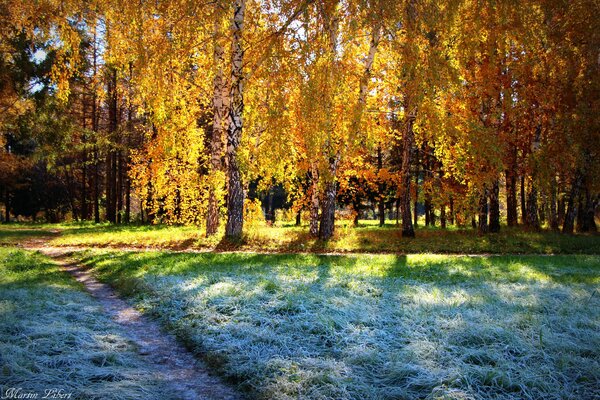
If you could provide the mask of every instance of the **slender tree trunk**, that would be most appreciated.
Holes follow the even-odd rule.
[[[489,193],[490,201],[490,213],[489,232],[496,233],[500,231],[500,213],[499,190],[499,181],[495,180],[492,185],[491,189]]]
[[[405,129],[403,137],[403,149],[401,174],[402,178],[401,199],[400,203],[402,216],[402,237],[414,237],[415,234],[412,222],[411,207],[411,175],[410,170],[412,159],[411,157],[414,144],[414,136],[413,125],[416,118],[416,109],[411,109],[405,106],[405,110],[410,110],[411,112],[407,114],[405,122]]]
[[[126,179],[125,194],[125,222],[130,224],[131,220],[131,183],[129,179],[129,178]]]
[[[86,116],[86,107],[85,98],[82,99],[83,105],[83,126],[84,132],[82,135],[82,142],[83,148],[82,152],[81,185],[81,198],[80,202],[81,214],[81,219],[84,221],[89,218],[88,212],[87,197],[87,159],[88,155],[87,150],[87,137],[85,133],[85,129],[87,129]]]
[[[450,216],[449,221],[450,219],[450,224],[453,225],[455,224],[455,220],[454,205],[454,200],[452,196],[451,196],[449,200],[449,209]]]
[[[595,221],[595,211],[597,204],[597,200],[592,196],[586,187],[584,199],[585,197],[585,206],[581,209],[582,219],[581,232],[598,232],[597,227]]]
[[[446,205],[444,204],[441,205],[440,214],[440,219],[441,227],[442,229],[446,229],[447,225],[446,216]]]
[[[526,200],[525,180],[525,176],[521,174],[520,181],[520,201],[521,217],[521,221],[523,225],[527,224]]]
[[[516,185],[516,178],[514,169],[510,169],[505,171],[506,181],[506,193],[507,215],[507,225],[512,227],[518,224],[517,202]]]
[[[5,224],[10,222],[10,192],[7,187],[4,192],[5,213],[4,220]]]
[[[576,228],[577,232],[584,232],[584,222],[585,218],[584,217],[585,213],[584,198],[584,194],[582,190],[580,190],[578,201],[577,213],[576,218]],[[584,186],[583,183],[582,186]]]
[[[575,175],[575,179],[572,185],[567,204],[567,209],[564,220],[562,232],[565,233],[572,234],[574,230],[574,226],[575,218],[577,214],[577,200],[579,196],[580,189],[582,182],[582,174],[578,170]]]
[[[379,225],[381,227],[383,227],[385,223],[385,212],[384,195],[383,190],[384,190],[382,182],[378,186],[379,196],[378,203]],[[378,146],[377,151],[377,166],[379,172],[383,167],[383,159],[381,146]]]
[[[117,170],[116,189],[116,211],[117,221],[119,224],[123,222],[123,214],[124,174],[124,161],[122,151],[118,151],[116,155]]]
[[[98,100],[95,88],[93,88],[92,97],[92,130],[94,134],[93,159],[94,163],[93,174],[93,197],[94,221],[96,224],[100,223],[100,180],[98,139],[97,137],[99,125]],[[93,63],[92,61],[93,72],[92,83],[95,83],[97,72],[97,36],[95,24],[92,25],[93,36]]]
[[[557,176],[553,175],[551,183],[550,194],[550,226],[553,231],[559,231],[559,224],[557,206],[557,184],[556,177]]]
[[[319,198],[318,173],[316,167],[313,167],[311,171],[310,177],[311,181],[311,198],[310,213],[309,232],[312,237],[317,237],[319,233],[319,211],[320,205]]]
[[[243,59],[244,53],[242,39],[244,28],[245,8],[246,4],[245,0],[235,0],[233,18],[231,27],[232,35],[232,44],[230,101],[227,137],[228,183],[226,238],[236,239],[241,237],[243,230],[243,218],[245,194],[242,185],[237,153],[242,134],[244,105],[243,100]]]
[[[110,68],[110,74],[108,84],[108,114],[109,124],[108,128],[110,140],[109,147],[107,154],[106,165],[106,208],[107,218],[109,222],[113,223],[117,222],[116,216],[117,212],[117,155],[116,151],[113,147],[115,142],[118,125],[117,90],[117,72],[115,68]]]
[[[529,192],[527,198],[527,213],[526,217],[527,225],[532,228],[536,230],[540,228],[539,215],[538,217],[537,190],[535,185],[532,181],[529,188]]]
[[[209,190],[208,205],[206,227],[206,236],[214,235],[217,231],[219,226],[219,200],[217,197],[218,188],[225,185],[219,174],[223,169],[222,161],[223,147],[223,138],[227,130],[228,100],[228,92],[227,83],[224,74],[225,57],[224,56],[224,49],[220,42],[221,41],[222,29],[221,16],[219,12],[215,12],[213,44],[213,61],[215,68],[215,74],[213,82],[213,97],[212,101],[213,113],[213,124],[211,132],[210,151],[210,160],[211,174],[209,177]]]
[[[478,233],[481,235],[488,233],[488,191],[484,185],[482,192],[479,199],[478,214]]]
[[[418,225],[418,215],[419,217],[418,208],[419,186],[420,169],[421,163],[422,158],[424,162],[424,158],[420,156],[418,148],[414,148],[414,152],[415,178],[414,176],[415,182],[415,196],[413,204],[414,213],[413,217],[414,219],[413,223],[416,228]]]
[[[99,171],[99,162],[98,149],[96,143],[94,146],[94,194],[93,192],[94,197],[93,201],[94,211],[94,221],[96,224],[100,223],[100,206],[99,201],[100,193],[99,180],[100,182]]]
[[[301,226],[301,210],[298,210],[297,214],[296,212],[295,226]]]

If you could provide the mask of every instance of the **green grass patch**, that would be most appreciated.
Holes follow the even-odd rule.
[[[426,398],[465,399],[549,399],[588,399],[600,397],[600,256],[503,256],[475,257],[432,255],[353,255],[349,256],[230,254],[179,254],[160,252],[132,253],[97,251],[78,255],[99,277],[133,298],[138,307],[154,315],[224,375],[235,380],[260,399],[403,399]]]
[[[164,382],[138,358],[135,346],[123,337],[122,331],[106,316],[94,299],[84,292],[82,286],[44,257],[38,254],[9,248],[0,248],[0,365],[0,388],[2,396],[16,396],[10,389],[20,389],[20,395],[36,394],[38,399],[48,395],[71,394],[70,399],[163,399],[171,396],[164,389]]]
[[[416,239],[403,238],[399,229],[394,224],[380,227],[369,224],[362,224],[356,227],[340,222],[332,239],[326,242],[319,241],[309,236],[307,227],[283,226],[257,226],[249,229],[240,243],[230,243],[222,239],[222,234],[206,239],[202,228],[190,226],[145,225],[71,224],[48,225],[9,224],[0,226],[0,244],[17,244],[29,237],[49,235],[52,229],[57,229],[61,232],[52,239],[51,244],[61,246],[100,247],[120,247],[174,249],[200,249],[284,252],[358,252],[406,254],[417,253],[470,254],[600,254],[600,234],[565,235],[549,231],[532,232],[517,228],[503,227],[500,233],[479,236],[471,229],[418,228]]]

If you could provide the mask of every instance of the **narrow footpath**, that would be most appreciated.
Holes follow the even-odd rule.
[[[83,284],[87,290],[103,307],[106,312],[122,327],[127,339],[136,344],[140,355],[155,372],[166,382],[171,386],[173,397],[188,400],[242,400],[242,396],[215,376],[209,373],[209,368],[177,341],[175,337],[164,332],[158,323],[147,318],[122,299],[118,295],[111,287],[98,281],[85,267],[68,257],[68,250],[55,247],[45,246],[50,237],[36,237],[21,243],[22,247],[28,250],[38,251],[51,258],[64,270],[71,274],[75,279]]]

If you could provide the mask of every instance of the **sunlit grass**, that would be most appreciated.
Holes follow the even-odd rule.
[[[3,397],[9,388],[21,388],[21,396],[31,392],[41,398],[47,394],[46,390],[59,389],[65,396],[71,392],[71,399],[160,399],[169,398],[158,376],[148,369],[137,356],[135,346],[122,336],[122,332],[104,313],[99,305],[69,276],[61,271],[47,259],[37,254],[6,248],[0,248],[0,389]]]
[[[531,232],[516,228],[503,227],[500,233],[478,236],[473,229],[459,229],[421,228],[417,230],[417,238],[411,239],[402,237],[399,228],[392,224],[381,228],[375,225],[362,223],[358,228],[344,221],[339,221],[333,239],[323,242],[310,237],[306,226],[249,226],[241,243],[230,243],[223,239],[223,233],[207,239],[202,228],[192,226],[144,225],[72,224],[42,225],[13,224],[0,226],[0,245],[17,244],[29,237],[47,235],[56,230],[60,231],[60,235],[54,235],[51,243],[60,246],[154,248],[181,250],[185,249],[258,251],[269,252],[359,252],[408,254],[413,253],[478,254],[600,254],[600,235],[565,235],[549,231]]]
[[[312,254],[278,255],[226,253],[178,254],[159,252],[131,253],[96,251],[79,255],[99,277],[132,296],[138,307],[156,316],[194,350],[221,371],[260,398],[295,399],[322,399],[477,398],[587,399],[600,396],[600,256],[516,256],[464,257],[425,254],[326,256]]]

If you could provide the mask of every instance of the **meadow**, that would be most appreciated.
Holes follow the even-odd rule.
[[[123,339],[118,328],[81,287],[42,255],[13,248],[31,240],[60,247],[148,316],[155,319],[218,374],[251,399],[591,399],[600,397],[600,273],[599,236],[590,235],[565,236],[547,232],[510,231],[482,238],[467,230],[421,229],[411,241],[395,236],[394,226],[339,227],[337,235],[329,242],[299,240],[306,229],[286,226],[258,229],[242,243],[205,242],[198,229],[189,227],[92,225],[86,224],[38,225],[13,224],[0,226],[0,300],[3,323],[0,334],[3,387],[18,386],[39,390],[50,385],[66,388],[84,398],[150,398],[164,394],[164,385],[139,358],[135,346]],[[359,237],[380,240],[372,248]]]
[[[97,276],[131,298],[139,309],[157,318],[188,347],[253,398],[276,399],[404,399],[427,398],[462,399],[591,399],[600,395],[600,256],[497,256],[475,257],[435,255],[350,255],[346,256],[237,254],[176,254],[157,251],[147,253],[92,251],[78,256]]]

